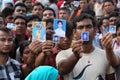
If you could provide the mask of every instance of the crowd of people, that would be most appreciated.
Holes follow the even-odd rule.
[[[120,22],[120,1],[112,0],[0,0],[0,5],[1,9],[0,14],[0,80],[120,80]],[[32,34],[33,22],[41,22],[41,21],[45,22],[46,35],[45,38],[47,38],[43,42],[38,39],[32,41]],[[61,28],[63,24],[62,20],[64,20],[66,25],[65,26],[65,31]],[[57,35],[54,41],[53,39],[53,34],[60,34],[59,39]],[[15,28],[9,28],[10,24],[15,24]],[[54,19],[58,19],[57,25],[54,25]],[[54,26],[58,26],[58,29],[54,30]]]

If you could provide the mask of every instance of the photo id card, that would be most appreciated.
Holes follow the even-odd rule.
[[[105,35],[108,31],[109,33],[109,27],[104,27],[103,30],[103,35]]]
[[[109,32],[113,34],[117,33],[116,32],[116,26],[114,25],[110,26],[109,27]]]
[[[16,24],[12,23],[7,23],[7,26],[6,27],[13,30],[16,30]]]
[[[53,35],[56,35],[60,37],[65,37],[66,31],[66,20],[56,19],[54,19],[54,30],[55,34]]]
[[[79,5],[79,1],[74,1],[73,3],[75,7],[78,7]]]
[[[34,40],[38,40],[42,42],[44,42],[46,39],[46,28],[44,26],[42,21],[40,22],[35,22],[33,27],[32,28],[32,42]]]
[[[82,32],[81,35],[81,40],[84,41],[89,41],[89,32]]]
[[[56,35],[53,35],[53,42],[55,45],[56,47],[60,41],[60,37]]]

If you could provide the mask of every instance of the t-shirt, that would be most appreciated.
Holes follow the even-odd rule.
[[[116,80],[120,80],[120,63],[119,64],[115,69],[116,72]],[[120,49],[116,49],[116,50],[114,50],[115,53],[119,58],[120,59]],[[119,61],[120,62],[120,61]]]
[[[114,69],[110,66],[108,61],[106,57],[105,51],[96,47],[95,46],[95,50],[91,53],[85,54],[83,52],[83,57],[80,59],[79,60],[76,64],[72,71],[68,74],[64,76],[64,80],[96,80],[98,76],[100,76],[105,80],[105,76],[106,74],[110,74],[114,72]],[[73,54],[71,47],[70,49],[62,51],[57,55],[56,60],[57,66],[58,64],[61,60],[67,59],[71,54]]]

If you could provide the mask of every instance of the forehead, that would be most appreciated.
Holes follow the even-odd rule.
[[[92,20],[90,19],[84,19],[76,23],[78,27],[79,26],[81,25],[82,26],[90,24],[93,25],[92,22]]]
[[[10,33],[3,32],[5,31],[0,31],[0,38],[13,38],[11,31]]]
[[[105,1],[104,6],[107,5],[112,5],[112,3],[110,2],[106,2]]]
[[[53,11],[49,10],[45,10],[43,13],[43,14],[46,13],[53,13]]]
[[[26,10],[27,9],[23,6],[17,6],[15,9],[15,10],[22,9]]]
[[[21,18],[18,18],[14,21],[17,22],[25,22],[25,20]]]

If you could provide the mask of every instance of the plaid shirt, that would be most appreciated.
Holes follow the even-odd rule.
[[[21,77],[22,79],[22,70],[19,63],[15,60],[10,58],[9,58],[6,64],[7,65],[0,64],[0,80],[20,80]]]

